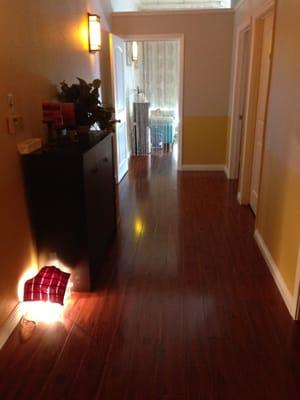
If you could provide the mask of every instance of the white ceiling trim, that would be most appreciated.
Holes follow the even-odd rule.
[[[113,12],[128,12],[142,11],[168,10],[207,10],[226,9],[230,8],[231,0],[111,0]],[[235,4],[236,0],[232,0],[233,4]]]
[[[231,2],[230,0],[139,0],[139,8],[142,10],[150,9],[154,10],[161,9],[172,9],[170,10],[179,9],[197,9],[226,8],[230,8]]]
[[[195,10],[160,10],[142,11],[128,12],[124,11],[118,12],[113,12],[113,16],[133,16],[131,17],[137,16],[135,17],[144,16],[167,15],[172,15],[177,14],[182,15],[209,14],[223,14],[227,13],[231,14],[235,13],[233,9],[197,9]]]

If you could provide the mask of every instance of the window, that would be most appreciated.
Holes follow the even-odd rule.
[[[163,10],[190,9],[200,9],[223,8],[231,8],[231,0],[139,0],[139,8],[142,10],[159,10],[159,9]]]

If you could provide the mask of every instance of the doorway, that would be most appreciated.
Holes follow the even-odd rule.
[[[238,130],[239,128],[238,142],[237,146],[239,159],[238,160],[238,175],[240,171],[241,151],[242,144],[245,131],[245,121],[246,105],[248,85],[249,62],[250,60],[250,29],[248,28],[241,33],[242,44],[242,48],[241,50],[242,54],[241,71],[241,81],[240,85],[241,91],[240,90],[239,111],[239,116],[238,120],[239,124]]]
[[[237,159],[236,165],[237,169],[236,174],[238,179],[240,174],[241,160],[241,152],[245,130],[245,121],[246,107],[248,87],[249,63],[250,59],[250,29],[251,28],[247,27],[240,32],[239,39],[239,53],[238,57],[240,58],[239,63],[240,68],[239,75],[239,81],[238,88],[239,86],[238,101],[238,112],[236,117],[237,131],[236,155]]]
[[[231,132],[229,146],[229,170],[227,174],[229,179],[239,179],[241,169],[243,141],[246,125],[247,107],[248,93],[249,75],[251,36],[251,28],[250,23],[237,28],[237,38],[236,42],[237,56],[235,61],[233,106],[232,107]],[[239,188],[238,190],[238,199],[239,197]]]
[[[262,35],[262,42],[260,66],[260,76],[258,88],[258,95],[254,141],[253,158],[251,175],[250,194],[250,206],[256,216],[257,213],[257,208],[259,193],[260,180],[263,150],[264,130],[265,132],[266,115],[268,95],[269,82],[271,66],[271,57],[273,34],[273,23],[274,17],[273,12],[271,12],[265,16],[263,20]]]
[[[122,122],[126,121],[126,131],[127,141],[125,150],[124,140],[121,147],[118,143],[118,137],[119,125],[116,130],[116,150],[115,162],[117,170],[121,154],[128,156],[126,166],[128,172],[128,158],[133,156],[171,153],[176,168],[181,170],[182,150],[183,78],[183,34],[173,34],[171,35],[155,35],[129,36],[121,38],[111,35],[112,75],[114,83],[115,104],[115,110],[118,111],[118,98],[122,97],[122,118],[118,118],[120,113],[116,112],[116,118]],[[124,89],[118,91],[116,87],[120,86],[120,82],[124,82]],[[122,48],[122,52],[116,51],[118,47]],[[122,63],[119,56],[122,53]],[[123,151],[119,148],[123,147]],[[124,176],[123,172],[120,176]]]
[[[126,41],[126,85],[127,107],[127,123],[128,139],[130,150],[132,156],[161,154],[170,152],[177,153],[177,148],[179,113],[179,72],[180,68],[179,51],[180,46],[179,40],[150,40]]]
[[[238,179],[238,202],[243,205],[249,205],[256,216],[258,206],[263,154],[264,137],[271,69],[273,38],[274,14],[274,6],[269,6],[244,26],[237,29],[237,53],[234,76],[234,91],[232,109],[232,117],[229,150],[229,170],[228,174],[230,179]]]

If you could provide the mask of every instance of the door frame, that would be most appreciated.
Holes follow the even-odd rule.
[[[299,244],[298,258],[296,272],[295,282],[293,294],[293,298],[292,313],[294,317],[294,319],[299,321],[300,319],[300,246]]]
[[[239,117],[242,91],[241,82],[242,84],[242,75],[243,63],[245,55],[245,36],[248,31],[250,40],[249,45],[249,59],[251,59],[251,49],[252,35],[251,20],[250,18],[245,22],[236,28],[236,57],[234,67],[233,97],[232,114],[230,130],[231,134],[229,138],[229,160],[228,173],[230,179],[238,179],[240,170],[239,166],[242,144],[240,140],[240,131],[239,127],[240,121]],[[249,99],[248,93],[249,89],[249,84],[250,68],[248,68],[248,79],[246,93],[245,107],[244,124],[246,123],[246,120],[248,108],[247,104]]]
[[[182,152],[183,142],[182,138],[183,128],[183,110],[184,88],[184,34],[178,33],[172,34],[150,34],[134,35],[136,34],[128,35],[121,35],[120,37],[125,41],[161,41],[174,40],[178,41],[179,45],[179,114],[178,137],[178,157],[177,170],[182,170]]]
[[[234,92],[232,108],[232,120],[230,132],[229,151],[229,179],[237,179],[239,170],[239,188],[237,196],[238,200],[241,205],[249,205],[250,201],[251,179],[254,149],[255,132],[257,112],[257,101],[259,93],[261,54],[264,18],[272,11],[274,14],[274,22],[276,17],[275,0],[269,0],[261,7],[256,12],[252,17],[237,29],[237,33],[245,30],[245,26],[250,25],[250,57],[246,106],[244,123],[245,123],[244,137],[241,149],[240,166],[240,171],[238,168],[238,162],[239,158],[237,155],[238,151],[237,147],[238,143],[238,126],[237,122],[238,114],[238,104],[240,87],[238,88],[239,81],[238,70],[241,69],[241,62],[242,58],[236,57],[236,63],[234,75]],[[268,113],[268,102],[270,91],[270,85],[273,61],[274,36],[275,22],[273,28],[273,38],[267,100],[266,117]],[[264,154],[264,148],[266,124],[265,123],[262,155],[262,159]],[[260,176],[262,175],[263,162],[261,163]],[[258,213],[259,211],[259,200],[258,202]]]

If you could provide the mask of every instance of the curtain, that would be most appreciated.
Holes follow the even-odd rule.
[[[177,114],[179,95],[179,46],[177,41],[145,41],[138,43],[139,52],[138,57],[138,61],[135,69],[136,83],[143,92],[150,103],[151,110],[159,108],[163,109],[172,110]]]

